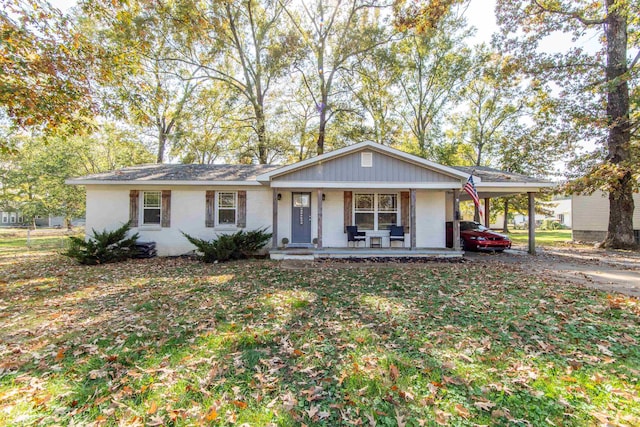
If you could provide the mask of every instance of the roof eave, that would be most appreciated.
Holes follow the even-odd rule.
[[[243,181],[214,181],[192,180],[95,180],[69,179],[64,182],[69,185],[153,185],[157,186],[161,185],[166,186],[170,185],[171,186],[260,186],[263,185],[259,182],[251,180]]]

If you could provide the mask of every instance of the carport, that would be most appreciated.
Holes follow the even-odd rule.
[[[485,226],[489,227],[490,209],[491,205],[490,200],[494,198],[528,194],[528,215],[529,219],[528,230],[528,251],[531,255],[536,253],[535,240],[535,219],[535,204],[536,194],[546,189],[555,187],[556,183],[516,173],[499,170],[487,167],[474,167],[456,166],[455,169],[473,176],[475,185],[479,198],[484,201],[484,216]],[[455,249],[459,249],[459,222],[461,218],[459,206],[460,201],[468,201],[472,198],[464,191],[456,190],[447,194],[447,218],[454,222],[454,235],[453,240]]]

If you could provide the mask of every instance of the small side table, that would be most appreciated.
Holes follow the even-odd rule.
[[[371,236],[370,238],[369,236],[370,243],[370,247],[373,248],[381,248],[382,246],[382,237],[380,236]]]

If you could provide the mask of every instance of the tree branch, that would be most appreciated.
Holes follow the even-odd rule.
[[[557,14],[575,19],[579,21],[583,24],[587,26],[597,25],[601,25],[606,23],[606,18],[600,19],[588,19],[584,17],[577,12],[569,12],[557,9],[552,9],[541,4],[538,0],[534,0],[534,3],[542,10],[546,12]]]

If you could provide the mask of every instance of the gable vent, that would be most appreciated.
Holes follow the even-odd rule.
[[[361,167],[372,167],[373,165],[373,156],[371,152],[362,152],[361,155]]]

